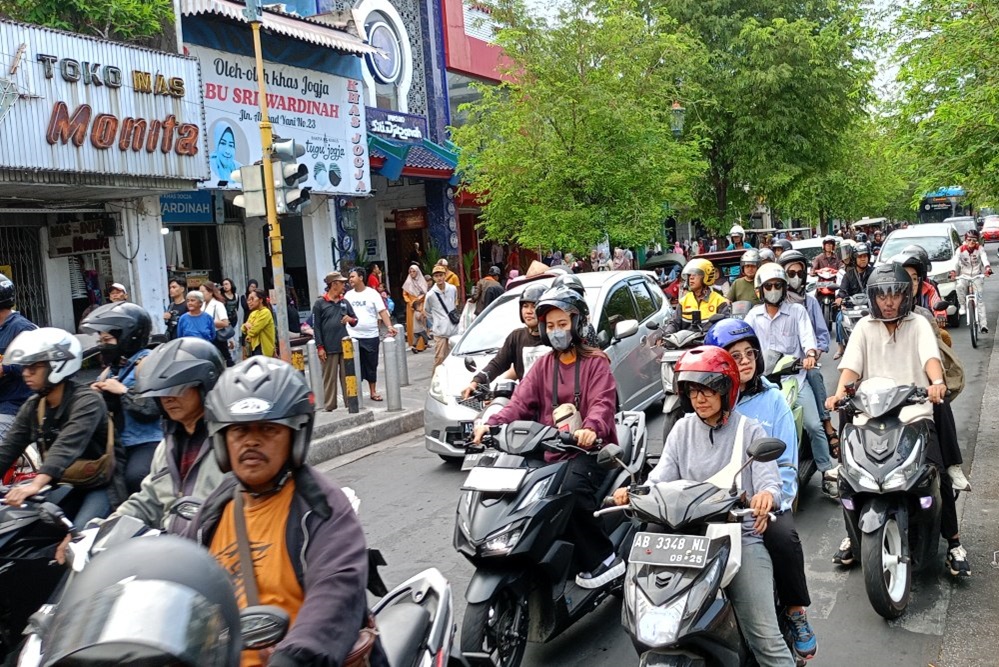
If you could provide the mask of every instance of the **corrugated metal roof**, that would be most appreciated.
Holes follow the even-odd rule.
[[[310,43],[356,54],[375,54],[381,51],[348,32],[300,17],[275,11],[266,8],[263,12],[262,23],[264,28],[289,37]],[[249,23],[243,13],[245,5],[231,0],[181,0],[182,15],[189,16],[212,14],[245,23]]]

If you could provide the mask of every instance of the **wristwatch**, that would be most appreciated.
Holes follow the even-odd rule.
[[[942,379],[932,380],[932,385],[936,386],[945,384],[945,380]]]
[[[817,354],[814,350],[807,353],[805,354],[806,358],[817,358]]]

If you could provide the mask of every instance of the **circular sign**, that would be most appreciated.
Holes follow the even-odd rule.
[[[448,223],[450,231],[455,232],[457,227],[456,220],[452,215],[449,219]]]
[[[378,20],[368,25],[368,40],[371,45],[381,50],[381,53],[367,55],[368,64],[374,76],[380,83],[391,84],[396,82],[402,72],[402,48],[396,33],[389,24],[382,20]]]
[[[448,202],[447,209],[448,213],[453,216],[456,210],[455,206],[453,202]]]
[[[353,249],[353,241],[351,235],[344,235],[341,240],[341,244],[342,250],[344,254],[350,254]]]
[[[450,245],[452,249],[458,249],[458,237],[456,233],[452,232],[450,236]]]

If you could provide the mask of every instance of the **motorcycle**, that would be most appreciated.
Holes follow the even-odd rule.
[[[481,449],[482,456],[464,482],[458,504],[454,547],[476,567],[466,593],[467,604],[461,632],[461,653],[471,666],[518,667],[523,659],[527,642],[549,642],[597,606],[621,585],[613,581],[593,590],[576,586],[572,544],[563,538],[575,499],[559,490],[568,466],[564,459],[546,463],[541,459],[545,451],[593,456],[596,452],[575,446],[573,436],[536,422],[518,421],[493,429],[480,446],[468,445],[469,450]],[[608,473],[596,497],[602,498],[628,481],[641,479],[645,464],[647,440],[644,412],[623,412],[617,414],[617,435],[624,467]],[[630,545],[634,526],[619,518],[605,521],[604,528],[619,555]]]
[[[663,443],[675,424],[684,415],[679,395],[675,393],[674,380],[674,367],[679,358],[688,350],[703,344],[706,331],[695,329],[690,330],[686,329],[669,334],[662,334],[660,329],[657,337],[654,333],[648,337],[646,344],[651,345],[661,344],[664,348],[660,361],[661,380],[665,396],[663,406],[664,422]]]
[[[795,376],[802,370],[801,361],[790,355],[784,355],[775,351],[769,350],[764,353],[764,377],[779,387],[794,417],[797,436],[798,460],[797,472],[799,489],[806,485],[817,471],[808,434],[803,427],[803,408],[797,403],[800,390]],[[797,510],[800,495],[794,499],[792,510]]]
[[[765,438],[754,442],[748,449],[749,459],[735,472],[731,488],[725,489],[713,483],[682,480],[629,488],[629,504],[600,510],[597,516],[625,512],[649,529],[635,533],[631,546],[624,583],[623,623],[640,656],[639,667],[710,664],[725,667],[747,667],[756,663],[741,631],[725,590],[741,567],[742,537],[742,519],[753,515],[737,485],[743,469],[753,461],[774,462],[786,448],[779,439]],[[606,447],[600,463],[615,459],[616,451]]]
[[[818,279],[815,288],[815,296],[822,308],[823,315],[827,325],[830,329],[834,326],[836,317],[835,308],[836,293],[838,289],[840,276],[839,272],[835,269],[829,268],[821,268],[816,273]]]
[[[863,317],[869,315],[870,311],[869,300],[865,293],[859,293],[854,295],[844,298],[841,305],[842,319],[842,323],[844,335],[844,346],[848,341],[857,323]]]
[[[492,416],[500,412],[510,401],[515,390],[519,383],[518,380],[498,379],[489,385],[478,385],[469,398],[458,401],[460,405],[479,411],[474,421],[463,421],[459,423],[461,442],[468,442],[472,436],[475,423],[484,423]],[[466,453],[462,462],[461,470],[468,470],[473,467],[481,456],[481,452],[474,451]]]
[[[867,593],[875,612],[887,619],[897,618],[905,612],[910,597],[912,572],[932,562],[937,553],[941,511],[941,490],[938,470],[925,456],[931,418],[912,407],[928,401],[926,390],[910,385],[902,386],[887,378],[867,378],[859,385],[847,386],[848,395],[836,405],[842,412],[842,467],[839,479],[839,490],[849,535],[853,544],[859,546]]]

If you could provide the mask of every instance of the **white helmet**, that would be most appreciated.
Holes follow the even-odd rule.
[[[83,353],[81,342],[75,336],[61,329],[50,327],[46,327],[19,333],[7,348],[4,357],[5,363],[24,366],[47,361],[50,367],[46,385],[50,388],[61,383],[81,369]]]
[[[765,263],[758,270],[755,279],[755,286],[757,294],[762,302],[774,305],[778,305],[783,302],[787,294],[788,284],[787,277],[783,267],[775,263]],[[781,280],[782,288],[775,294],[773,290],[766,292],[762,287],[774,280]]]
[[[734,236],[738,236],[745,237],[745,233],[744,228],[737,224],[733,225],[729,232],[730,237]]]

